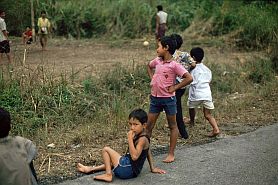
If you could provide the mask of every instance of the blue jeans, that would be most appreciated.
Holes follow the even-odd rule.
[[[123,156],[119,159],[119,163],[117,167],[113,169],[113,171],[116,177],[123,179],[129,179],[135,177],[133,173],[133,172],[130,159],[127,155]]]
[[[151,95],[150,98],[150,105],[149,112],[152,113],[159,113],[163,111],[164,110],[167,115],[175,115],[177,112],[176,102],[176,98],[175,96],[169,97],[155,97]]]

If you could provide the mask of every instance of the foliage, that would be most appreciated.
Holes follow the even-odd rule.
[[[69,37],[74,37],[78,39],[84,37],[88,38],[92,37],[109,36],[113,38],[120,38],[127,37],[131,38],[140,37],[154,32],[156,7],[157,3],[162,4],[165,10],[169,14],[168,21],[169,33],[176,32],[182,32],[190,26],[192,22],[205,22],[212,19],[210,30],[205,29],[203,24],[195,28],[196,30],[206,30],[207,34],[216,35],[220,35],[232,33],[238,33],[234,35],[238,41],[238,45],[250,48],[261,48],[268,45],[273,42],[277,42],[278,18],[276,15],[278,10],[277,2],[273,1],[260,1],[240,0],[236,1],[222,0],[204,0],[184,1],[180,0],[172,1],[168,0],[158,1],[154,1],[144,0],[140,1],[124,0],[115,1],[105,0],[85,0],[81,1],[67,0],[56,0],[44,1],[34,0],[35,20],[39,17],[41,10],[46,10],[49,18],[51,20],[54,34]],[[25,26],[31,24],[30,11],[30,3],[23,0],[16,0],[17,3],[7,0],[0,1],[0,7],[7,10],[7,24],[10,31],[11,35],[20,35]],[[15,16],[19,14],[23,16]]]
[[[267,46],[273,42],[277,43],[278,17],[276,16],[278,9],[278,5],[276,2],[248,1],[224,1],[221,7],[214,8],[215,12],[213,16],[215,17],[213,24],[214,24],[211,34],[216,35],[220,35],[230,33],[236,31],[236,39],[239,39],[238,45],[250,48],[261,48]]]

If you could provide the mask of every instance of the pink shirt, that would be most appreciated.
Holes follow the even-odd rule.
[[[164,62],[158,57],[157,57],[149,63],[150,68],[155,68],[155,72],[151,81],[151,95],[155,97],[170,97],[175,96],[175,92],[172,93],[168,92],[168,88],[173,85],[175,84],[176,76],[182,76],[186,73],[188,72],[182,65],[178,63],[173,60],[168,62]]]

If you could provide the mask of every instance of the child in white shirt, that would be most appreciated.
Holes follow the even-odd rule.
[[[192,58],[196,61],[196,65],[194,68],[191,72],[191,74],[193,78],[193,82],[190,84],[189,89],[188,105],[189,109],[190,123],[194,126],[195,116],[196,113],[194,109],[200,106],[203,106],[203,110],[204,116],[209,122],[213,129],[211,133],[207,136],[212,137],[214,137],[218,135],[219,135],[220,131],[218,127],[217,123],[215,119],[212,115],[210,111],[214,109],[214,104],[213,104],[210,86],[210,83],[212,78],[212,74],[209,68],[202,63],[203,58],[204,56],[204,52],[202,48],[197,47],[192,49],[191,48],[190,54]]]

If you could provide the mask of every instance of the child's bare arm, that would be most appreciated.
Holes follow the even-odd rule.
[[[151,80],[153,76],[153,69],[149,66],[151,65],[147,64],[147,71],[150,78]]]
[[[148,151],[147,159],[150,167],[151,172],[154,173],[164,174],[167,172],[159,168],[155,167],[154,168],[154,163],[153,159],[150,148]]]
[[[183,81],[179,84],[181,86],[179,88],[183,87],[190,84],[193,80],[193,79],[190,73],[188,72],[186,73],[184,73],[182,77],[183,77]]]
[[[181,82],[181,83],[176,84],[169,87],[169,92],[173,92],[189,84],[193,81],[193,79],[190,73],[188,72],[186,73],[184,73],[183,77],[182,75],[183,79]]]
[[[128,138],[129,152],[132,159],[133,160],[137,160],[141,154],[144,147],[146,143],[146,140],[143,138],[139,138],[138,142],[136,146],[136,148],[133,142],[133,137],[134,139],[135,134],[131,129],[128,133]]]

